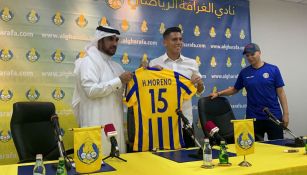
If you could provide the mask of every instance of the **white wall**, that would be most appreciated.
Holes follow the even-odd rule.
[[[286,85],[285,89],[288,100],[290,115],[290,123],[289,127],[296,133],[299,135],[307,135],[307,5],[298,4],[280,1],[278,0],[250,0],[252,39],[253,42],[258,43],[262,51],[262,59],[267,62],[277,65],[280,69]]]

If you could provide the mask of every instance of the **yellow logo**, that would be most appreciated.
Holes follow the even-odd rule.
[[[4,7],[0,12],[1,20],[3,20],[5,22],[11,21],[13,19],[14,15],[12,11],[7,7]]]
[[[33,24],[38,22],[40,18],[40,17],[36,11],[32,9],[27,15],[26,17],[28,21],[29,22]]]
[[[200,34],[200,29],[198,25],[196,25],[194,29],[194,35],[198,37],[199,35],[200,37],[201,32]]]
[[[4,143],[5,143],[9,142],[12,138],[11,132],[8,130],[5,134],[5,131],[4,133],[2,129],[0,132],[0,141]]]
[[[148,57],[149,56],[145,53],[144,53],[142,58],[142,62],[147,62],[148,63],[149,62]]]
[[[245,88],[243,88],[242,91],[242,95],[245,96],[247,95],[247,92]]]
[[[99,22],[98,25],[103,26],[109,26],[109,23],[106,17],[102,17]]]
[[[225,32],[225,37],[229,39],[231,38],[231,32],[230,28],[227,28]]]
[[[218,91],[217,87],[215,86],[214,85],[212,92],[213,93],[217,93]]]
[[[12,51],[6,48],[2,49],[0,51],[0,59],[4,61],[8,61],[12,59],[13,57],[14,56]]]
[[[198,64],[199,67],[201,64],[201,60],[199,56],[196,56],[195,61],[196,59],[196,63]]]
[[[82,13],[75,21],[78,26],[82,28],[84,28],[88,23],[88,22],[84,15]]]
[[[122,60],[122,64],[126,65],[129,64],[130,60],[129,61],[128,53],[126,52],[124,52],[123,56],[121,62]]]
[[[181,30],[182,32],[180,33],[184,33],[184,32],[182,24],[179,24],[178,26]]]
[[[83,50],[81,51],[77,54],[76,59],[80,58],[84,58],[86,56],[86,52]]]
[[[215,38],[216,36],[215,28],[213,27],[211,27],[209,34],[211,38]]]
[[[35,48],[31,48],[26,54],[26,59],[30,62],[35,62],[40,58],[40,54],[37,52]]]
[[[31,88],[27,91],[26,92],[26,98],[30,101],[35,101],[40,97],[40,93],[35,88]]]
[[[146,20],[143,20],[141,27],[141,31],[145,33],[146,32],[148,31],[147,22]]]
[[[162,23],[161,22],[159,30],[160,34],[163,34],[164,33],[166,29],[165,30],[165,25],[166,24]]]
[[[106,0],[106,2],[110,8],[114,9],[115,10],[116,10],[122,7],[124,3],[124,0]]]
[[[243,39],[241,40],[245,39],[245,33],[243,29],[240,31],[240,39]]]
[[[10,90],[6,89],[2,89],[0,92],[0,100],[4,101],[5,102],[10,101],[13,97],[13,92]]]
[[[64,22],[65,21],[63,16],[62,16],[60,12],[56,12],[56,13],[52,18],[53,23],[58,26],[62,25]]]
[[[56,50],[51,56],[52,60],[57,63],[61,63],[65,58],[65,56],[60,49],[56,49]]]
[[[210,64],[212,68],[215,68],[217,65],[216,59],[213,55],[211,58]]]
[[[121,26],[122,30],[126,32],[129,28],[129,24],[127,20],[125,18],[122,22]]]
[[[98,159],[99,155],[99,149],[98,147],[91,139],[87,138],[85,142],[83,143],[77,151],[77,155],[79,160],[84,163],[86,164],[90,164],[94,162]]]
[[[231,59],[232,58],[228,57],[227,60],[226,66],[229,68],[232,66]]]
[[[246,62],[244,56],[241,61],[241,67],[244,68],[246,67]]]
[[[53,100],[54,99],[58,101],[61,100],[65,97],[65,93],[61,88],[57,87],[52,93]]]

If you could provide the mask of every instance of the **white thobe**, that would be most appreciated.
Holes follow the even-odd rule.
[[[103,125],[111,123],[114,124],[117,134],[116,138],[119,146],[120,152],[125,152],[126,148],[124,136],[123,115],[123,105],[122,101],[123,93],[123,86],[119,77],[124,71],[121,65],[112,60],[111,57],[101,52],[96,47],[92,46],[86,51],[87,55],[85,58],[79,59],[75,62],[75,68],[74,72],[76,75],[76,88],[73,95],[73,99],[72,103],[75,114],[80,127],[86,127]],[[109,155],[111,148],[110,141],[109,141],[102,129],[102,147],[104,155]]]

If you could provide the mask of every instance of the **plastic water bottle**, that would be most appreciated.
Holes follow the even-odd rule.
[[[57,169],[56,175],[67,175],[67,171],[65,165],[65,161],[64,157],[60,157],[59,160],[58,164]]]
[[[205,141],[203,149],[203,166],[201,167],[206,168],[213,168],[212,157],[212,150],[210,145],[209,140],[208,138],[205,138]]]
[[[226,146],[226,142],[222,140],[220,144],[219,160],[219,163],[222,164],[229,164],[229,157]]]
[[[45,167],[43,163],[43,158],[42,154],[37,154],[36,157],[36,161],[33,171],[33,175],[46,175],[46,171]]]

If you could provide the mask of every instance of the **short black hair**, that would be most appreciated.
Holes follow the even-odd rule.
[[[178,27],[169,27],[171,28],[167,28],[163,34],[163,39],[164,39],[169,35],[174,32],[177,32],[182,33],[182,30]]]

